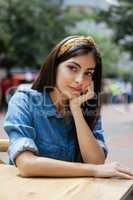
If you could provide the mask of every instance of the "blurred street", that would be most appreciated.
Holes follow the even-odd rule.
[[[106,143],[107,143],[109,150],[109,154],[107,160],[107,162],[114,161],[118,161],[124,165],[128,166],[133,168],[133,104],[130,105],[130,107],[125,107],[125,105],[119,104],[115,104],[113,105],[109,105],[105,106],[105,104],[102,108],[103,123],[103,127],[104,126]],[[5,138],[7,137],[2,127],[4,114],[0,113],[0,138]],[[6,155],[4,154],[0,154],[0,158],[4,159]]]
[[[132,104],[128,107],[124,106],[126,105],[121,105],[116,104],[112,105],[104,106],[102,110],[103,121],[105,133],[106,140],[109,150],[109,154],[107,159],[107,163],[109,161],[118,161],[123,164],[133,168],[133,104]]]

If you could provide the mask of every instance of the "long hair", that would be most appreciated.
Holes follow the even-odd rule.
[[[33,89],[43,93],[44,87],[49,91],[53,90],[56,84],[57,68],[60,63],[65,61],[70,58],[91,53],[92,53],[95,59],[96,65],[94,74],[92,78],[94,82],[94,90],[95,94],[96,94],[94,98],[87,101],[82,104],[81,106],[85,120],[91,129],[92,130],[98,117],[100,113],[100,106],[101,108],[100,102],[100,98],[102,74],[102,62],[100,54],[98,49],[95,44],[90,45],[90,43],[85,42],[75,45],[71,48],[69,49],[59,56],[59,54],[60,50],[65,43],[72,39],[79,37],[80,36],[69,36],[56,45],[48,55],[45,59],[44,63],[41,68],[37,78],[33,83],[32,88]],[[79,155],[78,161],[84,162],[83,161],[81,154],[79,150],[79,145],[77,141],[76,128],[76,126],[74,132],[74,137],[76,137],[76,141],[77,145],[76,144],[77,152],[78,157]]]
[[[43,64],[38,75],[37,79],[33,82],[32,89],[36,90],[40,92],[43,92],[44,87],[47,87],[49,91],[54,90],[51,88],[55,87],[56,81],[57,70],[58,66],[60,63],[65,61],[70,58],[86,54],[91,52],[93,55],[95,59],[96,63],[95,71],[93,76],[94,86],[95,97],[92,99],[87,101],[81,106],[83,110],[83,114],[85,118],[86,121],[91,129],[94,127],[96,120],[99,115],[100,111],[100,95],[101,87],[102,67],[102,63],[100,54],[98,48],[94,45],[89,45],[89,43],[88,43],[84,41],[84,42],[69,49],[59,56],[59,52],[61,48],[65,43],[71,39],[73,39],[78,37],[80,36],[69,36],[56,45],[48,55],[45,59]]]
[[[33,82],[32,89],[36,90],[40,92],[43,92],[44,87],[47,87],[49,91],[53,90],[52,88],[55,86],[56,82],[56,78],[58,65],[62,62],[63,62],[70,58],[86,54],[91,52],[93,55],[95,59],[96,63],[95,71],[93,76],[94,86],[95,98],[92,99],[87,101],[82,105],[84,117],[91,129],[94,127],[95,123],[96,120],[99,115],[100,109],[100,93],[101,89],[102,69],[102,62],[101,57],[99,51],[95,45],[89,45],[89,43],[85,42],[82,43],[71,48],[66,51],[60,56],[59,57],[59,52],[61,48],[65,43],[71,39],[77,38],[79,36],[69,36],[63,40],[53,48],[53,49],[48,55],[45,59],[44,63],[41,68],[39,73],[37,79]]]

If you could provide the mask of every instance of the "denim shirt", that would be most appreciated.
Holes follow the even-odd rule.
[[[9,138],[10,142],[8,151],[9,159],[9,164],[15,164],[15,160],[18,155],[22,152],[28,150],[39,156],[41,156],[65,161],[76,162],[76,144],[74,134],[73,135],[75,125],[74,120],[72,114],[66,121],[62,114],[58,113],[55,105],[54,105],[48,92],[45,91],[42,93],[27,87],[21,87],[17,89],[17,90],[10,100],[8,106],[8,110],[5,117],[4,122],[4,128]],[[103,149],[107,156],[107,148],[104,139],[104,132],[102,126],[101,119],[101,115],[97,121],[93,130],[93,133],[99,143]]]

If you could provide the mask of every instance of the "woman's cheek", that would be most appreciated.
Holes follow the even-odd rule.
[[[93,81],[91,77],[90,77],[87,82],[86,84],[87,86],[91,85]]]
[[[93,84],[92,83],[92,79],[91,79],[85,83],[83,90],[85,92],[87,90],[88,90],[89,85]]]
[[[67,72],[64,76],[63,78],[62,76],[63,81],[66,83],[68,84],[66,85],[71,85],[74,81],[74,76],[71,74]]]

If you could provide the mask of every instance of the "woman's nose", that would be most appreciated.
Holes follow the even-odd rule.
[[[82,84],[83,82],[83,75],[81,74],[79,74],[75,76],[75,82],[79,84]]]

